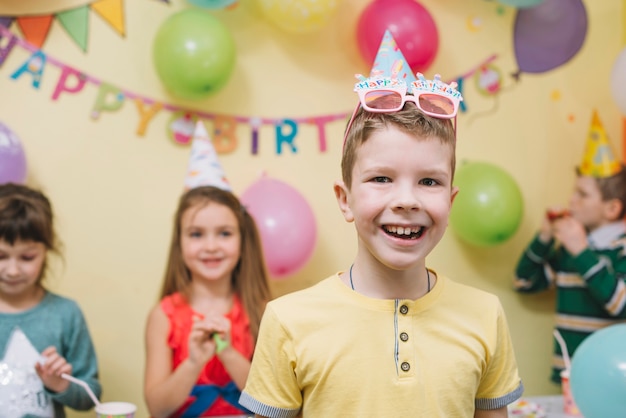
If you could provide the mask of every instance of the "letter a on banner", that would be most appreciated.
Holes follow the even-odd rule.
[[[39,90],[42,75],[46,62],[46,57],[44,53],[38,50],[34,53],[31,56],[22,66],[11,75],[11,78],[15,80],[21,76],[25,72],[30,73],[33,77],[33,81],[32,86]]]

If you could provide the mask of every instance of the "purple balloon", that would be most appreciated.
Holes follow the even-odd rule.
[[[0,184],[12,182],[15,183],[23,183],[26,179],[26,159],[19,139],[16,134],[11,131],[7,126],[0,122]]]
[[[533,7],[518,10],[515,18],[514,31],[514,41],[515,53],[520,72],[533,73],[545,72],[561,66],[571,59],[581,48],[585,39],[588,25],[587,14],[582,0],[546,0],[542,3]]]

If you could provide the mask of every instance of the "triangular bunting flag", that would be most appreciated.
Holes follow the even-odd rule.
[[[99,0],[91,3],[90,7],[114,28],[120,35],[125,36],[125,30],[123,6],[123,0]]]
[[[51,25],[53,19],[53,15],[43,15],[39,16],[16,17],[16,20],[27,42],[39,48],[41,48],[47,38]]]
[[[89,9],[87,5],[57,13],[56,16],[57,20],[81,49],[85,52],[87,51],[87,46],[89,27]]]
[[[14,20],[14,17],[6,16],[0,16],[0,25],[5,26],[3,27],[9,28]]]

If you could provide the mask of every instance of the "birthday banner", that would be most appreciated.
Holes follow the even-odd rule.
[[[302,125],[311,125],[317,130],[319,152],[327,151],[325,124],[340,120],[344,122],[351,113],[347,112],[307,117],[265,118],[204,112],[158,101],[121,88],[83,72],[54,58],[0,25],[0,68],[16,46],[30,52],[30,57],[11,73],[10,78],[14,80],[28,76],[32,78],[32,88],[39,89],[43,75],[49,65],[61,69],[51,99],[56,102],[62,94],[77,94],[82,92],[88,84],[97,87],[97,94],[90,113],[92,119],[97,120],[102,113],[110,113],[120,110],[127,101],[134,103],[138,116],[136,135],[144,136],[155,115],[165,110],[172,114],[166,126],[167,136],[179,145],[190,145],[195,125],[198,120],[207,120],[213,123],[213,140],[217,153],[224,154],[232,152],[238,147],[239,142],[236,131],[240,123],[250,127],[250,150],[253,155],[258,154],[259,144],[259,130],[264,125],[274,126],[276,154],[282,154],[285,147],[295,154],[299,150],[295,140]],[[456,78],[459,89],[462,93],[464,79],[473,78],[477,89],[484,94],[494,94],[498,92],[501,80],[500,73],[493,65],[496,55],[492,55],[475,68]],[[462,101],[461,112],[467,111],[467,103]]]
[[[0,16],[0,26],[9,27],[15,21],[23,34],[26,41],[40,49],[47,39],[52,23],[56,20],[65,30],[76,44],[86,53],[89,33],[89,12],[91,11],[97,14],[121,36],[125,36],[124,9],[124,0],[97,0],[89,4],[52,13],[32,15],[9,16],[5,15]]]

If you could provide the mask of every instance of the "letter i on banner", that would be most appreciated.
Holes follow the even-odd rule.
[[[11,75],[11,78],[15,80],[21,76],[25,72],[30,73],[33,77],[33,81],[32,86],[38,89],[40,86],[41,79],[46,62],[46,57],[44,53],[38,50],[34,53],[31,56],[22,66]]]
[[[262,118],[254,117],[249,120],[249,124],[251,128],[251,151],[252,155],[258,155],[259,129],[262,124]]]
[[[297,148],[294,142],[296,136],[298,131],[298,127],[295,121],[287,119],[284,119],[281,124],[276,124],[275,128],[276,136],[276,153],[281,155],[282,151],[282,146],[285,142],[291,149],[293,153],[297,153]],[[289,133],[284,133],[282,128],[288,125],[291,129]]]

